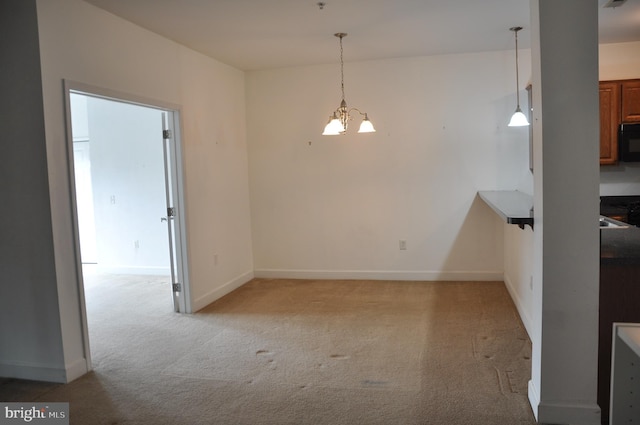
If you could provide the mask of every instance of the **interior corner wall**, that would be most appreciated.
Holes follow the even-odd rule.
[[[48,182],[36,7],[35,0],[7,0],[0,2],[0,54],[4,63],[0,68],[0,114],[3,125],[2,165],[0,169],[0,190],[5,206],[0,223],[0,267],[2,275],[2,285],[0,299],[0,376],[33,379],[41,377],[51,381],[64,382],[66,377],[61,335]]]
[[[296,67],[247,73],[247,116],[255,271],[258,276],[326,277],[416,280],[503,280],[503,224],[476,195],[478,190],[515,189],[528,169],[528,129],[506,127],[516,104],[514,50],[506,51],[345,63],[345,92],[348,105],[366,112],[378,131],[372,134],[357,134],[360,118],[356,115],[345,136],[321,136],[322,129],[340,101],[340,64]],[[521,69],[529,69],[529,55],[524,50],[520,58]],[[400,250],[399,241],[406,240],[406,250]],[[521,98],[527,98],[523,83]],[[345,52],[348,61],[348,39]]]

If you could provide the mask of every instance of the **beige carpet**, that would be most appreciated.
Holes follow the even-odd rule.
[[[94,372],[63,386],[0,378],[0,401],[70,401],[72,424],[472,424],[484,425],[535,424],[525,393],[530,372],[530,344],[503,283],[495,282],[424,282],[255,280],[193,316],[173,314],[167,280],[143,277],[136,283],[123,276],[99,276],[86,283]]]

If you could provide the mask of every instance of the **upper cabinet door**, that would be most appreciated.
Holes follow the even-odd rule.
[[[614,81],[610,82],[600,82],[599,90],[600,108],[600,165],[606,165],[616,164],[618,159],[618,137],[617,133],[620,116],[620,83]]]
[[[634,80],[630,81],[622,81],[622,123],[640,122],[640,80]]]

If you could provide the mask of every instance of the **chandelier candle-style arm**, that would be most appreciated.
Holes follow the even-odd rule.
[[[367,113],[362,112],[356,108],[348,109],[345,99],[344,90],[344,69],[343,52],[342,39],[348,34],[344,33],[333,34],[340,39],[340,53],[341,75],[341,84],[342,100],[339,107],[331,115],[328,122],[325,127],[322,135],[334,135],[345,134],[348,126],[348,121],[352,120],[351,112],[355,111],[364,117],[359,129],[358,133],[366,133],[375,132],[373,125],[369,119]]]

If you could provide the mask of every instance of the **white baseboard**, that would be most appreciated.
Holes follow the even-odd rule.
[[[195,312],[205,307],[213,302],[243,285],[255,277],[253,272],[247,272],[225,283],[221,286],[192,301],[192,311]]]
[[[66,365],[66,382],[70,382],[82,376],[88,372],[89,370],[86,358],[80,358]]]
[[[538,409],[540,402],[539,396],[539,392],[535,384],[532,380],[528,380],[528,397],[530,405],[533,411],[536,422],[539,422],[538,413]]]
[[[103,273],[118,274],[145,275],[151,275],[166,276],[170,275],[170,267],[148,267],[126,266],[108,266],[96,265],[95,268],[98,271]]]
[[[437,271],[376,271],[354,270],[306,270],[284,269],[256,269],[254,272],[255,277],[262,278],[316,279],[321,280],[335,279],[346,280],[358,280],[362,279],[371,280],[389,280],[412,281],[502,281],[504,276],[503,271],[461,271],[457,272]]]
[[[538,404],[538,411],[537,422],[544,424],[569,424],[592,425],[601,425],[601,411],[597,403],[587,404],[543,403]]]
[[[505,285],[514,303],[525,328],[528,334],[530,339],[533,331],[533,323],[523,302],[514,288],[513,282],[509,278],[505,272],[504,279]]]
[[[562,403],[540,402],[540,393],[531,379],[528,384],[528,396],[536,421],[541,424],[564,424],[597,425],[601,425],[601,411],[599,406],[595,402],[591,404],[578,404]]]
[[[67,372],[65,368],[33,363],[14,362],[16,363],[0,363],[0,377],[21,379],[60,383],[67,383]]]

